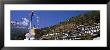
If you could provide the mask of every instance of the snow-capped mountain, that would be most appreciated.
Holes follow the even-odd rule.
[[[19,21],[11,21],[11,40],[22,38],[20,39],[24,39],[24,35],[28,32],[29,24],[29,20],[26,18],[21,18],[21,20]]]

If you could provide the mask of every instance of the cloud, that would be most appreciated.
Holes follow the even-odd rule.
[[[25,26],[28,26],[29,22],[30,21],[26,18],[22,18],[21,24]]]
[[[12,24],[17,23],[15,21],[11,21]]]
[[[23,20],[19,21],[11,21],[12,24],[16,25],[16,27],[22,28],[22,27],[30,25],[29,24],[29,20],[26,18],[20,18]]]
[[[22,18],[23,21],[28,22],[30,21],[26,18]]]

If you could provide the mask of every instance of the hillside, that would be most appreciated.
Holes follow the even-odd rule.
[[[67,21],[61,22],[53,26],[48,27],[44,28],[41,29],[39,34],[38,33],[37,31],[36,36],[37,38],[38,36],[39,35],[39,38],[37,39],[42,39],[46,40],[44,39],[49,40],[66,40],[64,39],[69,40],[74,40],[72,39],[76,40],[80,39],[81,40],[91,40],[95,38],[100,36],[100,12],[98,11],[91,11],[85,14],[82,14],[78,16],[76,16],[66,20]]]

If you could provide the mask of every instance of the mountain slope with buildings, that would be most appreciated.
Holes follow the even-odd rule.
[[[53,26],[48,27],[46,28],[42,28],[40,32],[43,32],[40,34],[42,34],[40,38],[40,39],[55,40],[66,40],[64,39],[69,40],[74,40],[72,39],[77,40],[92,40],[97,37],[100,37],[100,11],[92,11],[88,12],[89,13],[78,15],[80,16],[73,17],[63,22],[61,22]],[[37,33],[36,31],[36,35],[37,37]]]

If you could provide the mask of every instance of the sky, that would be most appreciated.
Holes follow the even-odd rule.
[[[87,13],[88,11],[85,10],[85,11],[84,10],[34,10],[34,15],[32,16],[32,26],[35,25],[36,28],[38,26],[38,30],[39,28],[44,28],[45,27],[51,26],[57,24],[57,23],[65,21],[66,19],[68,19],[74,16],[77,16],[81,14]],[[22,24],[27,25],[29,24],[28,21],[30,21],[30,17],[32,10],[12,10],[10,11],[11,14],[10,15],[11,16],[11,21],[18,21],[18,22],[21,22]],[[37,17],[40,17],[38,18],[39,22],[37,23]],[[22,18],[24,21],[22,21]],[[39,25],[37,25],[38,23]],[[27,23],[26,22],[27,22]],[[28,24],[27,24],[28,23]]]

